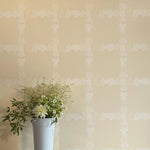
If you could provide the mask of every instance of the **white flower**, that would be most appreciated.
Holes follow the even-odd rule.
[[[53,103],[56,103],[57,101],[55,97],[53,100]]]
[[[56,114],[56,110],[53,110],[53,114]]]
[[[41,95],[42,100],[44,98],[46,98],[46,95]]]
[[[50,108],[50,106],[46,105],[47,110],[51,109]]]
[[[45,118],[46,114],[47,116],[47,111],[46,106],[42,105],[38,105],[40,106],[36,106],[33,111],[33,112],[37,118],[40,117],[41,118]]]
[[[47,98],[46,95],[41,95],[41,97],[40,101],[43,102],[44,98]]]
[[[59,114],[63,115],[65,113],[63,111]]]

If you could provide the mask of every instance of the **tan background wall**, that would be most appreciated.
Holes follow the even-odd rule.
[[[73,102],[68,109],[64,117],[56,127],[54,150],[150,150],[150,52],[150,0],[0,0],[0,93],[1,115],[4,109],[9,103],[10,98],[15,95],[15,89],[22,85],[34,85],[37,81],[41,81],[44,75],[48,81],[53,77],[55,79],[60,79],[69,83],[75,83],[72,88],[73,94]],[[30,122],[20,137],[8,135],[8,126],[0,123],[0,150],[33,150],[32,129]]]

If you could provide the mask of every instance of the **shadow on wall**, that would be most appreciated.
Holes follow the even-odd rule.
[[[8,141],[8,137],[10,136],[10,126],[8,122],[2,122],[3,118],[1,117],[4,116],[6,112],[6,108],[4,108],[4,107],[0,105],[0,115],[1,113],[0,122],[0,139],[6,141]]]
[[[26,125],[21,133],[21,140],[24,142],[21,142],[21,146],[22,150],[33,150],[34,149],[33,140],[33,134],[31,120],[29,119],[26,124]]]

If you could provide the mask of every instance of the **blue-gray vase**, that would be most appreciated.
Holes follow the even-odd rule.
[[[53,123],[54,118],[53,120],[53,118],[43,118],[45,119],[40,119],[34,120],[34,119],[31,121],[33,126],[33,130],[34,144],[34,150],[53,150],[54,134],[55,123]]]

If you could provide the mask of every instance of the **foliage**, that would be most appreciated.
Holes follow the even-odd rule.
[[[7,113],[4,117],[3,122],[7,121],[10,123],[11,129],[10,131],[14,134],[15,134],[19,135],[20,131],[21,129],[22,131],[25,124],[29,116],[30,117],[34,119],[53,118],[54,118],[54,122],[57,122],[58,118],[60,118],[64,111],[66,102],[70,99],[70,86],[66,84],[63,84],[59,82],[54,83],[54,82],[47,84],[44,82],[40,83],[42,84],[38,84],[34,87],[24,87],[20,90],[18,90],[19,97],[18,95],[19,100],[18,100],[14,97],[11,101],[11,107],[7,107]]]

